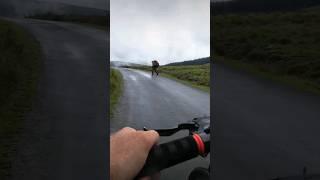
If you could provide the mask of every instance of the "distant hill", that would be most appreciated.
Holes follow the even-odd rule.
[[[263,12],[286,11],[291,11],[298,10],[314,6],[320,5],[320,1],[318,0],[235,0],[223,2],[214,0],[215,1],[211,1],[211,7],[213,10],[213,14],[216,15],[222,14],[237,13],[242,13]]]
[[[207,58],[202,58],[194,60],[179,62],[171,63],[164,66],[173,66],[188,65],[201,65],[205,64],[210,63],[210,57],[205,57]]]
[[[28,14],[29,15],[43,13],[48,13],[48,12],[57,14],[62,15],[71,15],[90,16],[106,16],[107,12],[106,10],[99,9],[87,7],[72,5],[63,3],[49,2],[36,1],[32,3],[34,4],[33,5],[29,3],[28,7],[32,8],[32,11],[27,12]]]
[[[61,15],[67,15],[90,16],[106,16],[107,12],[107,10],[88,7],[73,5],[65,3],[54,2],[35,0],[27,0],[29,1],[21,0],[16,0],[4,1],[0,0],[0,15],[5,16],[29,16],[37,14],[51,13]]]

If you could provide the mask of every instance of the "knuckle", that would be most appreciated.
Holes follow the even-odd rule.
[[[150,138],[148,138],[148,135],[144,133],[139,133],[139,139],[145,149],[148,150],[151,145]]]
[[[135,132],[136,130],[130,127],[124,127],[122,130],[122,131],[127,132]]]

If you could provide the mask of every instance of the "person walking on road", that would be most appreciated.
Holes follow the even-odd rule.
[[[153,60],[152,63],[152,77],[154,75],[154,71],[158,77],[159,73],[157,69],[159,68],[159,62],[157,60]]]

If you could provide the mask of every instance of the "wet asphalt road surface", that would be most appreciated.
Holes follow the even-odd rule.
[[[301,175],[304,165],[309,173],[320,173],[320,97],[295,90],[264,79],[254,78],[244,73],[232,70],[221,65],[216,65],[214,69],[215,74],[213,94],[213,116],[211,119],[215,126],[213,138],[214,147],[213,160],[214,175],[213,179],[220,180],[260,180],[286,176]]]
[[[43,75],[39,85],[39,94],[33,110],[27,117],[25,135],[18,149],[18,156],[13,168],[14,179],[106,179],[107,158],[105,141],[107,124],[106,117],[106,84],[107,74],[105,69],[106,65],[106,32],[64,23],[56,23],[41,21],[17,20],[18,23],[24,26],[32,32],[42,45],[44,52]],[[320,97],[301,92],[264,80],[217,65],[215,69],[213,112],[211,120],[214,124],[214,155],[212,164],[214,168],[214,179],[270,179],[279,176],[287,176],[301,173],[304,166],[308,167],[308,171],[312,173],[320,173],[320,144],[317,139],[320,135]],[[112,132],[126,125],[140,129],[144,126],[152,128],[162,128],[171,127],[196,117],[210,114],[209,94],[188,87],[167,79],[158,77],[153,79],[147,74],[133,70],[122,69],[125,81],[125,90],[120,102],[118,111],[110,123]],[[203,161],[196,159],[162,172],[163,179],[184,179],[194,166],[203,165]]]
[[[112,133],[117,130],[127,126],[138,129],[142,129],[144,126],[151,129],[176,127],[180,123],[189,121],[196,117],[201,117],[210,115],[210,95],[211,94],[194,89],[172,80],[158,76],[151,77],[151,72],[149,73],[137,70],[120,68],[124,81],[124,87],[123,94],[119,101],[118,108],[115,112],[114,116],[110,123]],[[161,179],[165,179],[186,180],[190,172],[196,167],[204,167],[208,168],[210,162],[208,157],[205,159],[197,158],[163,171],[161,174]],[[161,138],[160,142],[169,141],[189,134],[187,132],[181,132],[174,136],[167,138]]]
[[[106,91],[107,87],[107,50],[107,32],[83,26],[64,23],[34,20],[22,20],[16,19],[15,22],[21,25],[31,32],[40,43],[44,52],[42,76],[39,85],[38,92],[32,112],[27,116],[23,138],[19,145],[17,158],[13,166],[13,180],[86,180],[90,179],[99,180],[105,180],[107,177],[107,146],[106,141],[108,137],[107,130],[107,116],[106,112],[107,102],[106,103],[107,95]]]

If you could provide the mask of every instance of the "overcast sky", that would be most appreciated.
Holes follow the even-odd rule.
[[[122,61],[147,64],[154,59],[160,60],[160,64],[166,64],[172,62],[187,60],[210,56],[210,0],[123,0],[110,0],[110,10],[111,16],[110,29],[111,61]]]

